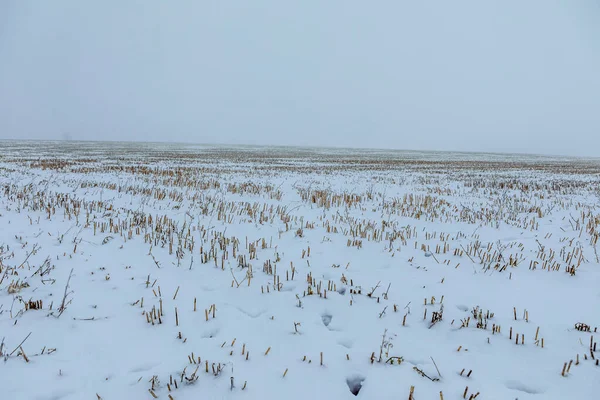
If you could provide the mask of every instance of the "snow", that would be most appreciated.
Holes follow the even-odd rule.
[[[597,160],[491,155],[307,149],[78,142],[3,142],[0,163],[0,246],[0,322],[2,399],[198,399],[409,398],[413,386],[413,399],[469,399],[530,399],[595,398],[600,386],[600,366],[596,366],[600,299],[598,259],[594,247],[600,220]],[[563,377],[563,364],[573,360]]]

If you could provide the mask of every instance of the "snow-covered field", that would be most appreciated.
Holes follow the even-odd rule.
[[[363,399],[598,399],[600,389],[599,342],[600,308],[600,266],[596,249],[600,219],[600,161],[486,154],[464,154],[111,143],[2,142],[0,161],[0,398],[5,399]]]

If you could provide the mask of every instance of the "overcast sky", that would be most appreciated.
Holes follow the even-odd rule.
[[[125,140],[361,147],[446,150],[516,152],[600,156],[600,0],[301,0],[292,1],[274,0],[89,0],[0,0],[0,138],[56,139]]]

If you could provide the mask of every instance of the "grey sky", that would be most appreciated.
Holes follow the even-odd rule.
[[[472,151],[505,151],[600,156],[600,0],[380,0],[330,0],[324,1],[236,0],[89,0],[0,0],[0,138],[61,139],[68,133],[73,139],[110,140],[187,141],[191,142],[339,146]]]

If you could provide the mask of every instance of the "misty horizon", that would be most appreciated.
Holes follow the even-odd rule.
[[[123,145],[140,147],[136,145],[153,146],[145,150],[160,151],[163,145],[173,149],[184,151],[208,149],[267,150],[271,149],[288,151],[294,149],[306,151],[317,151],[332,155],[337,153],[354,157],[360,152],[385,154],[386,156],[416,154],[426,155],[439,154],[473,156],[506,156],[508,160],[512,158],[532,161],[536,159],[559,160],[581,160],[600,161],[600,156],[577,156],[561,154],[548,154],[520,152],[471,151],[427,149],[423,150],[415,149],[366,147],[293,145],[278,145],[274,144],[260,145],[241,143],[217,143],[162,141],[118,140],[103,140],[62,138],[64,139],[0,139],[0,143],[4,142],[16,144],[23,144],[27,146],[31,143],[50,143],[57,144],[59,149],[63,149],[60,143],[71,144],[96,145],[100,148]]]

